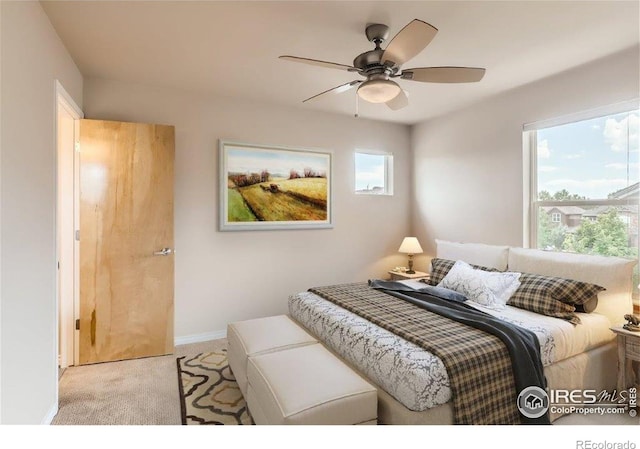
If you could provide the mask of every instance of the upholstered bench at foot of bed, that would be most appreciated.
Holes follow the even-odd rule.
[[[228,352],[228,362],[243,395],[247,397],[247,362],[249,357],[289,348],[318,343],[316,339],[299,326],[286,315],[275,316],[230,323],[227,328]]]
[[[377,424],[377,390],[319,343],[270,353],[249,358],[247,371],[248,377],[248,393],[246,397],[250,412],[256,424],[300,424],[304,425]]]

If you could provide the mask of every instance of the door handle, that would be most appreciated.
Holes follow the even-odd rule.
[[[172,254],[175,253],[175,250],[168,248],[165,247],[159,251],[154,252],[153,254],[156,256],[167,256]]]

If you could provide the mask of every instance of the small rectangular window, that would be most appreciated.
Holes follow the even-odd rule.
[[[552,220],[550,220],[554,223],[560,223],[561,221],[561,214],[559,213],[552,213]]]
[[[393,154],[357,151],[355,154],[355,193],[360,194],[387,195],[393,195]]]

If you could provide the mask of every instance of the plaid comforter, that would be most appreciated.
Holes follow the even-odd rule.
[[[504,343],[495,336],[452,320],[380,291],[370,288],[365,282],[312,288],[310,291],[431,352],[442,360],[447,370],[450,380],[455,424],[519,424],[521,420],[516,401],[517,397],[515,382],[509,353]]]

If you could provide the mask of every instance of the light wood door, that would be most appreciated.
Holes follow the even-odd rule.
[[[173,217],[174,151],[174,127],[170,126],[93,120],[80,120],[80,261],[79,352],[80,364],[101,362],[167,354],[173,353],[174,292]],[[164,248],[170,249],[162,254],[156,254]]]

